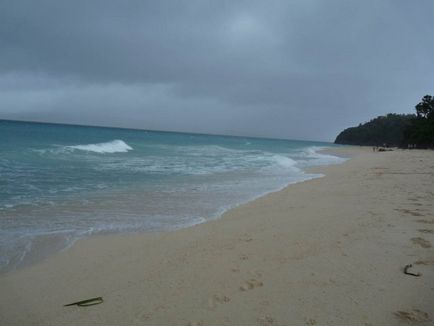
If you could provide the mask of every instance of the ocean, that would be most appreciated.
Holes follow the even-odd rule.
[[[346,159],[319,153],[322,148],[335,146],[330,143],[166,132],[96,127],[6,121],[0,120],[0,270],[10,270],[72,245],[77,239],[94,234],[127,232],[168,231],[190,226],[216,218],[229,209],[270,192],[276,191],[290,184],[322,176],[304,172],[308,167],[341,163]]]

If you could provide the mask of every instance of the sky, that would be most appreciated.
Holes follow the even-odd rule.
[[[213,0],[157,1],[135,0],[1,0],[0,5],[0,119],[11,119],[137,128],[144,129],[296,139],[333,141],[340,130],[388,113],[414,113],[414,107],[425,94],[434,94],[434,0],[277,0],[267,1]]]

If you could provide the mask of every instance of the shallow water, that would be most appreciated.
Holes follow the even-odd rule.
[[[47,253],[67,247],[80,237],[98,233],[172,230],[196,224],[220,216],[225,210],[269,192],[280,189],[288,184],[319,176],[305,173],[304,169],[311,166],[334,164],[342,162],[343,158],[317,153],[321,148],[335,146],[328,143],[176,133],[121,129],[0,121],[0,269],[9,269]]]

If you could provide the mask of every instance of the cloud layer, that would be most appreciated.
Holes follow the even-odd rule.
[[[0,6],[0,118],[25,119],[44,121],[106,125],[151,129],[217,133],[290,138],[330,140],[343,128],[389,112],[411,112],[421,96],[434,91],[434,43],[427,38],[434,30],[434,2],[427,0],[410,3],[404,0],[364,1],[313,0],[303,1],[149,1],[59,1],[5,0]]]

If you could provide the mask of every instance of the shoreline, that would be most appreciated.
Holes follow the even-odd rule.
[[[434,153],[429,151],[398,151],[373,154],[370,149],[345,148],[341,151],[355,151],[356,155],[343,164],[311,168],[307,171],[326,173],[324,177],[293,184],[227,211],[221,218],[173,232],[96,236],[78,241],[71,249],[55,254],[44,261],[0,277],[0,324],[71,325],[165,324],[180,325],[316,325],[367,325],[386,324],[399,325],[409,320],[428,325],[434,317],[432,310],[434,303],[434,271],[433,234],[421,230],[430,231],[434,222],[432,202],[433,166]],[[78,308],[65,309],[61,304],[101,295],[105,298],[104,304],[82,310]],[[413,278],[402,273],[401,268],[410,262],[423,277]]]
[[[64,232],[51,232],[46,234],[36,235],[28,245],[30,249],[20,253],[19,261],[12,265],[0,266],[0,276],[5,275],[44,261],[59,252],[65,251],[74,246],[77,242],[90,237],[112,235],[130,235],[175,232],[181,229],[188,228],[222,218],[227,212],[240,206],[247,204],[267,195],[280,191],[292,185],[314,179],[323,177],[323,174],[314,172],[315,168],[318,168],[341,164],[350,158],[349,157],[336,155],[335,149],[343,149],[343,147],[328,147],[324,146],[314,151],[317,154],[330,155],[343,160],[329,163],[330,164],[319,165],[311,167],[299,168],[303,175],[302,179],[294,181],[287,181],[287,183],[272,190],[268,190],[253,196],[251,198],[226,206],[220,207],[219,210],[210,216],[200,218],[201,221],[193,222],[171,228],[158,230],[149,230],[145,229],[136,231],[101,231],[97,232],[87,231],[77,237],[63,236]]]

